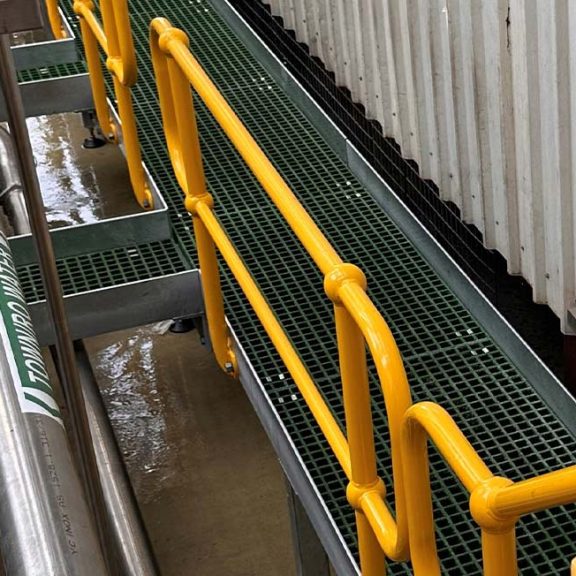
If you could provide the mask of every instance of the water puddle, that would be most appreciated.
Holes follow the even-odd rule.
[[[157,501],[168,490],[190,489],[209,474],[222,475],[221,463],[230,463],[236,458],[243,458],[231,447],[230,438],[237,436],[241,411],[226,415],[222,410],[222,402],[243,403],[247,401],[240,387],[217,367],[212,354],[201,344],[197,333],[177,334],[167,332],[169,323],[163,322],[126,331],[91,338],[87,343],[96,377],[100,385],[105,404],[139,501],[148,503]],[[219,458],[214,462],[214,449],[219,450]],[[233,474],[233,465],[225,474]]]
[[[158,486],[173,477],[177,468],[174,464],[176,457],[168,439],[167,413],[169,409],[166,394],[159,394],[158,383],[163,380],[159,373],[154,344],[159,335],[153,326],[137,328],[126,338],[120,339],[99,350],[93,358],[93,363],[98,380],[106,385],[101,389],[114,430],[126,464],[129,470],[136,470],[140,473],[132,475],[135,490],[140,498],[150,496],[149,486]],[[154,482],[149,482],[145,475],[154,475]]]
[[[227,376],[218,368],[212,354],[201,345],[197,333],[174,334],[166,331],[167,322],[90,338],[86,343],[102,394],[163,574],[181,576],[192,573],[204,576],[227,574],[286,576],[295,574],[292,562],[289,529],[284,483],[276,457],[240,384]]]

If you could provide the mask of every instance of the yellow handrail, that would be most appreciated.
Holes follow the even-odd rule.
[[[206,190],[190,86],[194,88],[325,276],[325,291],[334,303],[349,450],[350,464],[343,466],[350,480],[347,496],[356,511],[362,570],[366,576],[380,575],[384,569],[383,548],[389,557],[399,560],[408,558],[408,536],[403,491],[401,453],[399,447],[402,416],[411,403],[409,388],[400,355],[387,325],[365,292],[365,280],[361,271],[353,265],[344,263],[189,51],[187,37],[183,31],[173,28],[165,18],[155,18],[151,25],[151,49],[168,149],[178,181],[185,194],[185,206],[193,216],[206,308],[215,353],[220,365],[230,364],[232,354],[225,325],[214,243],[218,246],[227,262],[234,261],[239,275],[235,275],[269,335],[281,344],[278,349],[282,357],[297,355],[249,274],[240,264],[241,260],[221,229],[212,212],[213,200]],[[383,503],[384,486],[377,474],[365,353],[365,340],[371,350],[382,382],[390,426],[397,522]],[[319,395],[318,402],[308,402],[309,396],[319,394],[306,372],[294,371],[294,361],[288,368],[341,463],[335,447],[341,432],[332,418],[325,422],[329,409]],[[385,513],[375,518],[373,512],[375,507]]]
[[[436,404],[425,402],[412,406],[406,413],[402,436],[402,446],[405,456],[404,460],[411,554],[415,575],[440,576],[440,567],[437,556],[434,534],[434,525],[428,467],[427,441],[429,437],[465,487],[471,493],[470,504],[471,514],[481,529],[484,569],[485,576],[515,576],[517,572],[515,526],[519,518],[523,515],[576,501],[576,465],[516,483],[504,478],[493,475],[463,435],[447,412]]]
[[[150,27],[151,50],[167,144],[174,171],[185,196],[185,207],[192,214],[210,334],[218,364],[232,376],[238,371],[225,319],[216,250],[220,251],[285,364],[349,480],[346,496],[356,512],[361,569],[364,576],[380,576],[385,573],[385,559],[406,560],[410,554],[416,576],[440,576],[440,567],[436,549],[426,440],[430,438],[469,492],[471,514],[481,528],[484,568],[486,576],[513,576],[517,574],[515,526],[520,516],[550,507],[576,501],[576,465],[517,483],[493,475],[444,409],[430,402],[413,405],[400,353],[388,326],[366,293],[366,278],[355,265],[344,263],[189,51],[187,35],[162,18],[155,18]],[[334,305],[335,320],[346,423],[345,436],[281,326],[214,213],[212,196],[206,190],[199,140],[190,85],[197,92],[324,275],[324,290]],[[113,130],[108,115],[103,77],[98,60],[98,44],[108,56],[107,67],[113,74],[117,94],[136,81],[136,62],[130,34],[126,0],[101,0],[104,31],[96,17],[90,0],[76,0],[74,7],[80,18],[99,120],[108,130]],[[395,494],[396,520],[385,503],[385,486],[377,474],[366,360],[366,343],[375,362],[387,410]],[[135,127],[129,91],[125,91],[131,107],[118,103]],[[576,558],[572,563],[572,576],[576,576]]]
[[[80,25],[93,95],[95,110],[103,135],[110,141],[118,143],[120,139],[109,113],[105,83],[99,53],[99,46],[106,56],[106,66],[113,78],[114,86],[121,126],[121,133],[131,182],[136,199],[143,208],[149,209],[153,208],[153,196],[149,188],[143,168],[130,88],[137,81],[137,66],[130,25],[127,0],[100,0],[99,4],[103,25],[95,14],[95,7],[92,0],[75,0],[73,7],[80,20]],[[49,18],[54,35],[59,38],[61,23],[57,0],[46,0]]]
[[[426,440],[429,435],[471,494],[471,512],[481,529],[485,574],[489,576],[513,576],[517,570],[514,526],[521,514],[576,500],[576,466],[516,484],[504,478],[494,477],[446,412],[436,404],[424,403],[412,407],[408,384],[399,352],[389,328],[366,293],[366,280],[359,268],[343,262],[189,51],[187,36],[164,19],[156,18],[151,25],[151,48],[168,148],[175,172],[186,197],[185,203],[194,220],[201,270],[205,261],[214,272],[209,278],[203,273],[203,288],[206,295],[220,292],[214,245],[207,247],[204,236],[215,242],[241,286],[287,366],[350,480],[346,496],[356,512],[361,569],[365,576],[382,575],[385,571],[385,556],[398,561],[408,557],[408,535],[414,571],[418,575],[435,576],[441,573],[435,545]],[[325,292],[334,304],[347,433],[349,461],[338,454],[339,430],[324,402],[316,395],[317,403],[309,400],[315,388],[287,338],[212,211],[213,199],[206,191],[190,85],[194,88],[325,276]],[[377,474],[365,353],[366,342],[376,364],[388,415],[396,505],[396,522],[384,502],[385,488]],[[223,358],[231,354],[220,300],[211,313],[217,317],[210,332],[217,345],[216,355]]]
[[[350,478],[351,472],[350,454],[347,441],[332,414],[311,379],[306,369],[277,320],[275,316],[215,216],[211,208],[205,201],[197,203],[197,216],[206,228],[210,236],[214,241],[244,292],[262,324],[266,327],[267,333],[295,381],[298,385],[303,397],[315,415],[322,431],[327,439],[346,475]]]
[[[54,38],[58,40],[66,38],[67,36],[62,20],[58,4],[58,0],[46,0],[46,6],[48,18],[50,25]]]

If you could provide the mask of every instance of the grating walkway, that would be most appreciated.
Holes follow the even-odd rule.
[[[434,400],[447,409],[493,471],[516,480],[576,463],[576,440],[563,426],[492,340],[330,149],[321,137],[229,30],[205,0],[131,0],[133,24],[141,74],[134,97],[145,162],[170,207],[174,240],[66,259],[58,262],[66,294],[180,271],[193,266],[194,248],[189,222],[165,149],[148,48],[148,24],[154,16],[164,16],[189,33],[193,52],[343,258],[359,265],[368,276],[369,292],[390,325],[403,355],[415,401]],[[321,276],[213,120],[200,105],[199,120],[208,184],[216,200],[218,215],[338,419],[343,420],[332,309],[323,292]],[[227,270],[224,270],[227,314],[349,547],[356,553],[354,515],[345,499],[345,478],[328,451],[300,395]],[[481,574],[480,535],[471,520],[465,492],[436,454],[432,454],[432,477],[440,552],[445,575]],[[519,560],[523,576],[564,573],[575,551],[576,527],[573,507],[526,517],[518,526]],[[391,487],[386,418],[375,374],[372,369],[373,406],[381,475]],[[41,298],[39,270],[33,265],[19,270],[28,301]],[[23,72],[22,80],[84,71],[82,63],[53,70]],[[391,565],[391,574],[412,574],[408,565]]]

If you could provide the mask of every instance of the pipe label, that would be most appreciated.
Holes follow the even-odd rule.
[[[8,242],[4,235],[0,233],[0,339],[6,350],[10,370],[18,396],[20,407],[23,413],[31,413],[47,416],[62,424],[61,414],[54,396],[45,365],[14,265]]]

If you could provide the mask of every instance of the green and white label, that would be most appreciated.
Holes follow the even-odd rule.
[[[52,389],[41,352],[14,266],[10,250],[6,238],[0,232],[0,338],[6,351],[11,374],[13,378],[22,412],[46,415],[62,424],[61,414],[53,395]]]

